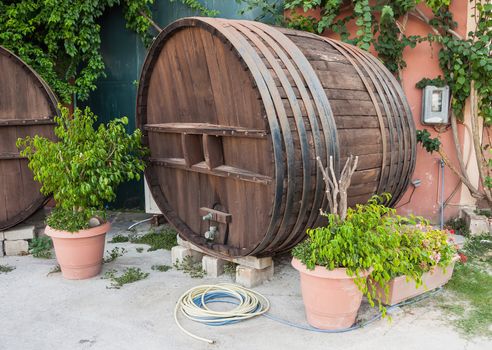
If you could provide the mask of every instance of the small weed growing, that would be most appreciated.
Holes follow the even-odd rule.
[[[51,247],[52,249],[52,242],[50,237],[45,236],[32,239],[29,245],[29,253],[33,255],[33,257],[39,258],[48,259],[52,258]]]
[[[124,248],[116,247],[109,251],[105,252],[110,255],[104,258],[104,263],[108,263],[113,261],[117,259],[117,258],[122,256],[128,251]]]
[[[456,266],[452,280],[448,283],[447,288],[468,304],[466,308],[461,305],[454,305],[455,309],[447,307],[449,311],[457,316],[456,326],[466,334],[471,335],[480,335],[492,337],[492,331],[490,328],[492,324],[492,276],[479,268],[470,264],[460,265]]]
[[[123,285],[136,282],[144,279],[148,277],[149,273],[143,272],[140,268],[130,267],[125,269],[125,271],[119,276],[117,276],[117,271],[113,269],[106,272],[102,278],[105,279],[109,279],[112,284],[106,288],[111,289],[120,289]]]
[[[492,211],[489,209],[477,209],[473,212],[478,215],[485,216],[488,218],[492,218]]]
[[[0,273],[5,273],[5,274],[13,271],[16,268],[13,266],[11,266],[7,264],[3,265],[0,265]]]
[[[120,243],[129,242],[130,238],[127,236],[119,234],[113,236],[112,240],[107,243]]]
[[[144,249],[141,247],[137,247],[136,250],[138,253],[142,253]]]
[[[191,256],[186,256],[183,260],[182,262],[176,261],[174,265],[174,267],[178,270],[190,275],[190,277],[195,278],[203,278],[206,274],[207,273],[203,270],[201,262],[194,262]]]
[[[146,244],[151,246],[147,251],[154,251],[160,249],[171,250],[171,248],[177,245],[176,231],[167,226],[157,232],[154,230],[149,231],[148,233],[142,236],[132,238],[131,241],[132,243],[141,244]]]
[[[226,262],[224,265],[224,272],[227,276],[228,275],[232,277],[235,277],[236,271],[236,266],[238,265],[232,262]]]
[[[461,236],[467,237],[471,234],[467,226],[465,219],[457,217],[447,221],[445,225],[446,228],[454,230],[456,234],[463,235]]]
[[[454,271],[452,278],[445,288],[450,292],[450,296],[439,305],[446,311],[455,316],[455,326],[465,334],[469,336],[479,335],[492,338],[492,276],[490,271],[492,270],[492,242],[489,235],[485,235],[473,237],[468,239],[464,248],[464,252],[468,259],[465,264],[457,264]]]
[[[167,265],[153,265],[151,268],[152,270],[162,272],[166,272],[172,268],[171,266]]]
[[[61,271],[61,269],[60,265],[56,264],[58,265],[56,265],[48,272],[47,276],[50,276],[51,274],[60,273]]]

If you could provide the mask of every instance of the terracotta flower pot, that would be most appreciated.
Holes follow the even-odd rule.
[[[73,233],[54,229],[46,225],[45,233],[52,238],[58,263],[59,263],[64,278],[76,280],[94,277],[100,273],[102,266],[105,243],[105,235],[111,228],[111,224],[107,222],[99,226]]]
[[[382,296],[383,303],[391,306],[442,286],[446,284],[451,279],[454,268],[455,262],[454,260],[451,264],[444,269],[438,266],[432,272],[425,272],[422,277],[423,284],[418,288],[416,288],[415,281],[411,279],[407,280],[406,276],[401,276],[394,278],[389,281],[389,292],[388,296],[384,296],[384,290],[380,287],[377,288],[377,295]]]
[[[316,266],[314,270],[309,270],[295,257],[292,261],[292,266],[300,272],[301,284],[301,289],[308,323],[314,327],[322,329],[331,329],[329,330],[348,328],[354,324],[363,295],[355,283],[355,277],[348,276],[345,268],[338,268],[331,271],[321,266]],[[364,277],[368,277],[368,272],[365,272]]]

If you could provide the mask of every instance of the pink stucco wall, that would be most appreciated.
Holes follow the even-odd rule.
[[[417,160],[416,169],[412,178],[421,180],[421,185],[416,189],[409,203],[409,199],[414,186],[410,185],[402,200],[397,204],[398,210],[401,214],[411,214],[424,216],[435,223],[439,223],[440,211],[439,203],[440,179],[440,158],[438,154],[430,154],[417,145]],[[443,74],[439,67],[438,58],[439,47],[436,43],[431,46],[425,42],[420,44],[415,48],[407,48],[404,52],[404,58],[407,64],[401,75],[403,88],[405,92],[412,111],[417,129],[421,129],[425,127],[420,122],[422,91],[414,85],[424,77],[433,78]],[[450,8],[458,25],[457,32],[464,37],[467,31],[468,1],[454,0]],[[417,19],[410,16],[407,24],[405,33],[407,36],[414,35],[426,36],[430,31],[429,26]],[[446,199],[460,183],[457,177],[446,166],[444,170],[445,180],[444,198]],[[451,131],[448,129],[440,134],[440,139],[446,152],[452,161],[456,162],[454,147]],[[446,220],[457,215],[461,192],[459,187],[449,204],[444,211]],[[425,13],[432,19],[432,12],[421,6]],[[434,136],[438,133],[431,127],[426,127]],[[460,125],[460,138],[463,139],[463,126]],[[355,32],[355,26],[352,22],[351,32]],[[337,37],[332,33],[327,33],[323,35]],[[316,15],[316,11],[311,14]]]
[[[440,188],[439,169],[440,158],[438,154],[429,154],[422,147],[418,146],[416,169],[413,178],[421,179],[422,185],[416,189],[411,201],[399,209],[402,214],[412,214],[425,216],[434,222],[439,222],[439,192]],[[427,43],[421,43],[415,49],[407,48],[404,53],[404,58],[408,66],[402,71],[402,84],[412,110],[417,129],[425,127],[420,123],[422,91],[416,88],[415,84],[424,77],[433,78],[442,74],[438,62],[439,47],[436,43],[432,47]],[[461,36],[466,36],[467,14],[468,6],[467,1],[452,1],[451,10],[458,25],[457,31]],[[429,27],[417,19],[410,18],[407,26],[406,35],[428,35]],[[446,166],[444,170],[445,182],[444,198],[446,199],[460,183],[459,179]],[[449,129],[439,135],[443,146],[450,159],[457,165],[451,131]],[[448,205],[444,212],[446,219],[457,215],[458,207],[454,205]],[[399,203],[407,203],[412,189],[412,185]],[[449,203],[454,204],[459,203],[460,197],[459,189]],[[431,127],[426,127],[434,136],[438,133]],[[460,138],[463,139],[463,129],[460,125]],[[426,11],[428,16],[432,17],[431,11]]]

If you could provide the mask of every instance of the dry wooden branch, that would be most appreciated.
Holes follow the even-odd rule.
[[[139,11],[140,15],[142,16],[149,21],[149,22],[154,28],[157,32],[161,32],[162,30],[162,29],[153,19],[146,15],[144,11]]]
[[[477,107],[478,106],[476,92],[475,87],[475,83],[472,79],[471,86],[470,102],[471,110],[471,118],[472,138],[474,143],[474,147],[477,164],[480,178],[481,178],[483,184],[486,178],[487,169],[486,166],[487,162],[482,151],[482,148],[479,127],[479,120],[480,118],[478,114]],[[487,186],[483,186],[483,190],[488,202],[492,204],[492,192]]]
[[[357,167],[358,161],[358,157],[356,156],[350,155],[345,164],[340,174],[339,179],[336,175],[333,162],[333,158],[331,155],[329,161],[329,165],[326,169],[318,156],[317,159],[317,163],[322,173],[325,184],[325,190],[328,201],[328,210],[333,214],[337,214],[343,220],[345,219],[347,211],[347,191],[351,182],[351,178]],[[322,208],[320,213],[323,213]]]
[[[441,34],[436,28],[431,25],[430,20],[417,6],[413,11],[408,12],[409,14],[418,19],[429,25],[432,31],[437,35],[441,35]],[[456,38],[463,41],[463,37],[455,31],[449,28],[445,31],[452,35]]]

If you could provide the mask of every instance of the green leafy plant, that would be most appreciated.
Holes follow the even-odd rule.
[[[210,9],[202,4],[199,0],[170,0],[170,2],[179,2],[181,3],[193,11],[194,11],[202,16],[209,17],[213,17],[218,15],[219,11],[212,9]]]
[[[417,130],[417,143],[420,143],[425,150],[430,153],[432,153],[440,150],[441,144],[440,140],[437,138],[432,138],[430,133],[425,129],[421,130]]]
[[[236,270],[237,264],[232,262],[226,262],[224,265],[224,272],[225,274],[230,276],[234,278],[236,274]]]
[[[131,239],[129,237],[124,235],[118,234],[114,236],[113,237],[108,243],[122,243],[127,242]]]
[[[171,248],[177,245],[176,231],[167,225],[158,232],[152,229],[151,231],[142,236],[137,236],[130,239],[131,243],[141,244],[145,244],[150,245],[147,251],[154,251],[160,249],[171,250]]]
[[[76,109],[71,116],[67,108],[61,107],[61,115],[55,117],[55,133],[58,139],[54,141],[38,135],[17,140],[17,147],[21,149],[21,155],[28,158],[30,168],[34,174],[34,179],[42,184],[41,192],[47,195],[53,194],[57,208],[47,217],[47,224],[56,229],[74,232],[89,227],[89,218],[96,216],[101,216],[106,202],[114,200],[116,187],[122,182],[139,178],[144,168],[143,158],[146,152],[141,143],[142,132],[138,129],[132,134],[127,134],[125,127],[128,122],[127,118],[114,119],[106,125],[102,124],[96,129],[94,125],[97,118],[88,107],[84,110]]]
[[[490,209],[477,209],[473,211],[475,212],[474,213],[478,215],[484,216],[488,218],[492,218],[492,210]]]
[[[38,237],[31,240],[29,244],[29,253],[34,256],[32,257],[48,259],[52,258],[52,254],[51,251],[52,247],[52,243],[51,238],[46,236],[41,236],[43,237]]]
[[[172,268],[171,266],[167,265],[153,265],[151,268],[152,270],[162,272],[166,272]]]
[[[201,262],[195,262],[191,256],[185,256],[181,262],[177,261],[175,262],[174,266],[177,270],[182,271],[187,274],[192,278],[202,278],[206,275],[206,271],[204,271]]]
[[[465,219],[457,217],[451,219],[446,222],[445,227],[449,230],[455,231],[454,232],[454,233],[467,237],[470,235],[470,232]]]
[[[110,279],[111,285],[107,289],[120,289],[123,285],[133,283],[146,278],[149,276],[149,273],[143,272],[140,268],[130,267],[126,268],[122,274],[118,276],[117,271],[113,269],[108,271],[104,274],[103,279]]]
[[[11,272],[15,269],[15,267],[7,264],[2,264],[4,265],[0,265],[0,273],[6,273],[4,274]]]
[[[384,315],[386,311],[381,302],[384,296],[377,293],[377,288],[370,288],[380,286],[388,294],[388,283],[392,278],[404,275],[415,281],[418,287],[422,282],[422,273],[429,271],[437,265],[445,267],[449,265],[456,252],[452,243],[448,242],[448,234],[444,231],[432,229],[423,218],[408,218],[397,215],[395,210],[384,205],[391,197],[387,194],[382,197],[374,196],[364,205],[358,205],[354,208],[348,208],[345,220],[341,220],[339,216],[331,213],[324,214],[328,220],[328,225],[307,230],[308,238],[293,249],[292,254],[310,269],[321,266],[331,270],[338,268],[346,268],[348,275],[356,277],[355,281],[360,290],[367,296],[369,302],[373,307],[375,299]],[[364,277],[364,271],[371,271],[369,280]]]
[[[453,277],[445,287],[446,293],[442,296],[439,306],[447,312],[453,315],[451,321],[456,328],[468,337],[481,336],[492,338],[492,290],[490,287],[492,284],[492,276],[490,272],[492,268],[492,241],[488,233],[482,235],[470,237],[466,240],[463,252],[467,257],[466,263],[462,263],[457,264],[453,273]]]
[[[117,259],[119,257],[123,256],[128,251],[124,248],[116,247],[109,251],[105,252],[108,254],[105,258],[104,256],[104,263],[108,263],[113,261]]]
[[[241,4],[245,4],[245,6],[239,10],[239,14],[243,15],[248,12],[255,10],[255,11],[259,10],[260,12],[254,21],[262,21],[276,23],[283,23],[284,20],[283,15],[283,5],[281,0],[236,0],[236,3]]]
[[[53,266],[47,274],[47,276],[49,276],[56,273],[60,273],[61,272],[61,268],[60,265],[56,264],[58,265]]]
[[[69,103],[75,98],[85,100],[96,87],[96,81],[105,75],[105,67],[101,52],[101,17],[109,10],[117,6],[122,7],[127,27],[140,35],[145,45],[151,43],[151,28],[160,29],[152,19],[152,5],[155,0],[80,0],[75,3],[70,0],[18,0],[16,1],[0,1],[0,45],[11,50],[37,71],[64,102]],[[210,10],[197,0],[176,0],[202,15],[209,16],[215,15],[216,11]]]

